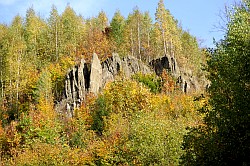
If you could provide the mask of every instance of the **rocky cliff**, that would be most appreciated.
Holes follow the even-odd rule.
[[[81,103],[85,100],[86,93],[92,93],[97,95],[104,86],[110,81],[114,81],[119,72],[123,72],[125,77],[129,77],[138,72],[141,72],[145,74],[153,72],[150,67],[137,59],[133,57],[129,56],[122,59],[117,54],[113,54],[110,58],[101,63],[96,54],[93,54],[91,64],[87,64],[84,60],[81,60],[80,64],[76,66],[71,70],[67,73],[65,80],[65,88],[62,101],[55,105],[58,112],[64,113],[68,117],[73,117],[73,110],[78,107],[79,107]]]
[[[166,70],[172,74],[177,80],[176,82],[177,86],[179,86],[182,91],[186,93],[192,91],[196,91],[201,89],[200,87],[200,83],[196,80],[198,80],[192,73],[189,73],[183,69],[180,69],[176,60],[174,57],[166,56],[162,56],[164,57],[159,57],[149,62],[149,64],[153,69],[156,74],[160,76],[164,69],[165,70]]]
[[[141,61],[133,57],[129,56],[122,58],[120,58],[118,54],[114,54],[103,62],[101,63],[96,54],[93,54],[92,60],[90,64],[87,63],[83,60],[76,66],[71,70],[67,73],[65,80],[65,88],[62,101],[56,105],[56,111],[63,113],[68,117],[72,117],[74,113],[73,110],[78,107],[85,99],[86,93],[92,93],[97,95],[104,86],[110,81],[114,81],[119,72],[123,73],[125,77],[130,77],[136,73],[139,72],[146,74],[155,72],[158,75],[162,75],[161,74],[164,69],[170,72],[177,80],[176,84],[181,88],[183,92],[187,92],[192,89],[194,90],[199,89],[199,85],[195,78],[191,76],[181,72],[176,61],[173,57],[164,56],[153,60],[147,64],[145,64]]]

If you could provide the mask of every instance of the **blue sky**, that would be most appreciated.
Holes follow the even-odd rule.
[[[0,0],[0,23],[4,23],[9,24],[15,15],[20,14],[21,16],[25,16],[26,10],[32,6],[39,15],[44,18],[48,17],[52,4],[56,5],[59,13],[62,13],[68,3],[75,10],[77,14],[81,14],[85,18],[91,17],[97,15],[99,11],[104,10],[107,14],[110,19],[118,8],[125,17],[131,12],[135,6],[138,6],[141,11],[149,11],[153,18],[157,7],[158,0]],[[224,10],[225,5],[229,6],[241,0],[164,0],[166,9],[169,9],[173,16],[180,22],[185,30],[189,30],[190,33],[195,36],[199,39],[203,40],[202,46],[213,47],[213,37],[217,40],[223,38],[223,33],[217,31],[219,30],[213,27],[218,24],[221,20],[219,16],[218,16],[220,12]]]

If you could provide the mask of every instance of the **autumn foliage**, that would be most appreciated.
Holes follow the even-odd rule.
[[[147,64],[154,59],[167,54],[177,59],[178,63],[199,73],[200,65],[192,65],[202,63],[202,55],[195,38],[179,26],[169,11],[165,8],[164,3],[160,0],[156,12],[155,23],[148,12],[141,12],[137,7],[125,19],[118,10],[110,22],[104,11],[99,12],[98,16],[85,19],[77,14],[68,4],[61,15],[53,5],[48,19],[39,17],[32,7],[28,9],[24,18],[18,15],[13,20],[10,25],[0,24],[0,165],[178,165],[180,156],[185,152],[181,149],[183,135],[187,132],[186,127],[201,124],[201,115],[194,111],[201,107],[202,101],[194,101],[194,94],[184,94],[180,91],[172,74],[165,71],[159,76],[152,74],[145,75],[138,73],[130,78],[124,78],[121,72],[116,81],[107,84],[99,95],[87,94],[82,105],[74,110],[74,116],[69,118],[55,111],[55,104],[61,101],[64,91],[65,75],[71,67],[75,65],[82,59],[89,63],[93,53],[97,53],[99,59],[103,61],[110,57],[113,52],[117,52],[122,58],[130,55],[135,57]],[[185,65],[182,63],[187,59],[192,62]],[[189,49],[188,54],[182,49]]]
[[[43,164],[48,165],[70,165],[74,164],[79,165],[92,164],[115,165],[148,164],[152,163],[161,165],[170,164],[176,165],[179,161],[179,157],[183,152],[180,147],[182,141],[182,137],[186,132],[186,126],[195,126],[200,123],[200,117],[195,110],[201,107],[202,103],[193,101],[193,97],[179,92],[177,94],[153,93],[144,85],[136,81],[123,79],[121,78],[114,82],[108,84],[101,94],[97,97],[92,95],[88,95],[85,103],[75,111],[75,117],[67,119],[60,119],[54,112],[53,107],[49,107],[53,103],[47,104],[40,101],[40,109],[21,116],[19,121],[13,121],[8,125],[0,130],[1,161],[5,163],[17,165],[39,165]]]

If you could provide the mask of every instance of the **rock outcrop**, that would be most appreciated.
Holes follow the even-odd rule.
[[[176,59],[172,57],[167,56],[161,57],[157,59],[152,60],[149,64],[145,64],[141,61],[131,56],[120,58],[118,54],[114,54],[103,62],[101,63],[96,54],[93,54],[92,60],[91,64],[87,64],[84,60],[81,60],[80,64],[76,66],[71,70],[67,73],[65,80],[65,90],[62,101],[56,105],[56,110],[62,113],[68,117],[72,117],[74,114],[73,110],[81,105],[81,104],[85,99],[87,93],[92,93],[96,95],[100,92],[107,83],[115,80],[116,76],[121,72],[127,78],[139,72],[146,74],[155,72],[158,76],[165,70],[169,72],[177,79],[176,83],[182,91],[186,93],[193,90],[199,90],[200,88],[196,78],[191,74],[187,74],[187,72],[181,72],[178,66]]]
[[[76,66],[71,70],[67,73],[65,80],[65,88],[63,98],[56,106],[56,111],[62,113],[68,117],[72,117],[74,113],[73,110],[78,107],[79,107],[81,103],[85,100],[86,93],[92,93],[97,95],[104,86],[110,81],[114,81],[116,76],[121,72],[124,73],[125,77],[129,77],[133,75],[138,72],[146,74],[149,73],[153,73],[149,66],[145,64],[139,60],[133,57],[129,56],[121,59],[118,54],[114,54],[108,59],[101,63],[96,54],[93,54],[92,60],[91,64],[87,64],[84,60],[81,60],[80,64]]]
[[[150,67],[139,60],[131,56],[124,57],[123,59],[120,58],[118,54],[112,54],[114,55],[110,58],[109,58],[102,63],[102,73],[103,71],[102,77],[103,87],[107,82],[114,81],[116,75],[120,72],[122,72],[123,73],[125,77],[129,78],[130,77],[136,73],[140,72],[144,74],[151,73],[152,73],[152,71]]]
[[[178,64],[175,58],[173,57],[168,56],[164,56],[153,60],[150,62],[149,63],[153,68],[153,69],[157,75],[161,75],[164,69],[165,70],[169,72],[177,79],[176,83],[179,88],[185,93],[192,91],[195,91],[200,89],[199,84],[197,81],[197,79],[191,74],[187,74],[186,72],[182,72],[178,65]]]
[[[165,56],[152,60],[153,61],[149,62],[150,66],[152,66],[154,70],[157,75],[161,75],[161,73],[162,73],[164,69],[171,73],[174,77],[178,77],[180,74],[180,72],[176,59],[172,57],[166,56]]]
[[[98,56],[94,53],[92,58],[91,67],[90,78],[89,82],[90,80],[90,85],[89,92],[94,93],[96,96],[102,87],[102,66],[99,59],[98,60]]]

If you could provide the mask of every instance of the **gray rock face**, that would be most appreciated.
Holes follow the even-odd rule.
[[[151,68],[139,60],[133,57],[129,56],[122,59],[120,58],[118,54],[113,54],[112,57],[106,60],[102,63],[102,71],[103,71],[102,75],[103,87],[108,82],[113,81],[115,80],[115,76],[120,72],[121,72],[126,76],[124,77],[128,77],[128,78],[135,74],[139,72],[144,73],[142,74],[152,73],[152,72]]]
[[[154,70],[157,75],[161,75],[164,69],[171,73],[177,79],[176,83],[183,92],[186,93],[193,91],[199,90],[201,89],[200,84],[197,80],[198,80],[194,75],[193,77],[192,71],[181,70],[175,58],[173,57],[168,56],[164,56],[157,59],[155,59],[148,63],[152,66]]]
[[[102,86],[102,66],[99,59],[98,60],[98,56],[94,53],[92,59],[91,65],[90,82],[90,87],[89,92],[94,93],[96,95],[97,95]]]
[[[81,60],[80,64],[76,66],[71,70],[67,73],[65,80],[65,90],[63,98],[61,102],[56,105],[57,112],[65,113],[63,114],[67,117],[71,117],[74,116],[74,109],[80,106],[80,105],[84,100],[87,93],[92,93],[97,95],[104,86],[110,81],[114,81],[119,72],[123,72],[126,77],[129,77],[138,72],[141,72],[145,74],[152,72],[149,66],[146,65],[137,59],[133,57],[128,57],[121,59],[118,54],[113,54],[111,58],[109,58],[102,63],[101,63],[96,54],[93,54],[92,60],[91,64],[86,64],[84,60]]]
[[[81,101],[83,101],[83,100],[85,96],[85,86],[84,71],[84,66],[85,62],[84,59],[82,59],[80,65],[79,65],[77,70],[78,78],[77,76],[78,80],[77,79],[78,85],[77,83],[78,87],[78,95],[80,96],[78,96]]]
[[[171,73],[176,77],[180,75],[180,72],[176,59],[172,57],[167,56],[163,56],[163,57],[156,59],[155,59],[150,62],[149,61],[150,66],[152,66],[153,67],[155,72],[157,75],[161,75],[161,73],[162,73],[164,69]]]
[[[131,76],[132,73],[132,75],[139,72],[140,72],[144,74],[152,73],[152,72],[151,68],[150,68],[141,61],[131,56],[129,56],[124,59],[125,64],[123,65],[127,64],[128,67],[127,67],[129,71],[130,72],[127,72],[131,74],[127,76]]]
[[[61,113],[67,117],[71,117],[74,116],[74,109],[80,106],[85,99],[86,94],[90,92],[97,95],[104,86],[109,82],[114,81],[116,77],[120,72],[124,74],[125,77],[130,77],[135,74],[139,72],[146,74],[152,73],[154,71],[157,75],[161,75],[161,74],[164,69],[170,72],[177,80],[176,84],[179,86],[182,91],[186,93],[190,91],[199,89],[199,84],[196,78],[189,74],[181,72],[178,66],[176,59],[172,57],[166,56],[158,58],[153,60],[147,65],[142,62],[134,57],[130,56],[125,57],[121,59],[118,54],[114,54],[103,62],[101,63],[96,54],[93,54],[92,60],[91,64],[87,64],[84,60],[81,60],[80,64],[76,66],[71,70],[68,73],[65,78],[65,87],[63,99],[61,102],[56,105],[56,110]]]
[[[122,63],[122,62],[118,54],[113,54],[111,58],[109,58],[102,63],[102,86],[104,87],[106,83],[111,82],[109,81],[114,81],[116,75],[121,71]]]
[[[70,117],[74,116],[73,115],[73,109],[74,109],[79,106],[84,99],[86,93],[85,82],[85,76],[84,72],[85,68],[85,61],[81,59],[81,63],[77,66],[76,66],[71,70],[70,70],[66,76],[65,81],[65,86],[64,95],[62,101],[55,106],[56,111],[61,112],[63,112],[65,116]]]

